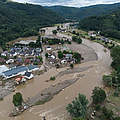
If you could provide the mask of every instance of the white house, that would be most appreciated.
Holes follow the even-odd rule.
[[[13,63],[14,63],[14,60],[12,59],[10,59],[6,61],[6,64]]]
[[[55,59],[55,56],[53,55],[49,56],[53,59]]]
[[[47,47],[46,49],[47,51],[51,51],[53,49],[51,47]]]
[[[61,64],[66,64],[68,62],[65,60],[61,60]]]

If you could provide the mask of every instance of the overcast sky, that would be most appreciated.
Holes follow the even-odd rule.
[[[120,0],[13,0],[13,1],[25,3],[27,2],[28,3],[38,4],[47,6],[58,5],[71,6],[76,7],[80,7],[92,5],[101,4],[109,4],[116,3],[120,2]]]

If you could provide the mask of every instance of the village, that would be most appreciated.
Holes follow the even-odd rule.
[[[83,59],[80,53],[71,50],[66,44],[71,44],[72,40],[72,38],[71,37],[61,36],[56,36],[57,32],[65,32],[68,30],[69,30],[68,26],[63,28],[63,25],[61,29],[57,27],[57,29],[52,31],[52,34],[48,35],[47,32],[45,35],[45,31],[44,29],[40,29],[40,36],[38,36],[37,40],[20,40],[11,45],[11,44],[8,45],[6,49],[1,52],[0,59],[0,83],[1,87],[0,92],[0,99],[2,99],[11,92],[14,92],[17,86],[21,84],[25,84],[28,80],[34,79],[34,76],[40,73],[40,71],[46,71],[46,68],[53,67],[59,68],[69,66],[73,67],[73,64],[77,63],[81,63],[81,59],[82,61]]]

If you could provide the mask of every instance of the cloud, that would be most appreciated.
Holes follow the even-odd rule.
[[[76,7],[80,7],[92,5],[101,4],[109,4],[116,3],[120,2],[120,0],[12,0],[14,1],[24,3],[28,3],[37,4],[45,6],[59,5]]]

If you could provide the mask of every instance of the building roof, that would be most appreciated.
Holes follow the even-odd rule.
[[[71,59],[72,55],[73,54],[66,54],[65,56],[69,58],[70,57]]]
[[[2,75],[7,78],[9,78],[22,74],[20,73],[25,74],[22,72],[32,71],[30,70],[35,70],[39,69],[39,67],[34,65],[31,65],[27,66],[21,66],[13,68],[4,72],[2,72]]]
[[[51,47],[47,47],[46,50],[49,51],[53,49]]]
[[[7,71],[3,72],[3,74],[7,77],[18,74],[19,73],[25,71],[27,71],[29,69],[25,66],[18,66],[20,67],[13,68]]]
[[[3,65],[1,65],[0,68],[0,75],[5,71],[9,70],[7,66]]]
[[[20,41],[15,43],[21,44],[25,44],[26,45],[30,43],[31,42],[35,42],[33,43],[37,42],[34,40],[28,40],[24,41],[26,40],[22,40]]]
[[[28,70],[32,70],[38,68],[38,66],[36,65],[29,65],[28,68]]]
[[[22,78],[25,78],[22,76],[15,79],[17,82],[18,82],[22,80]]]
[[[31,76],[31,72],[26,72],[24,76],[30,77]]]

